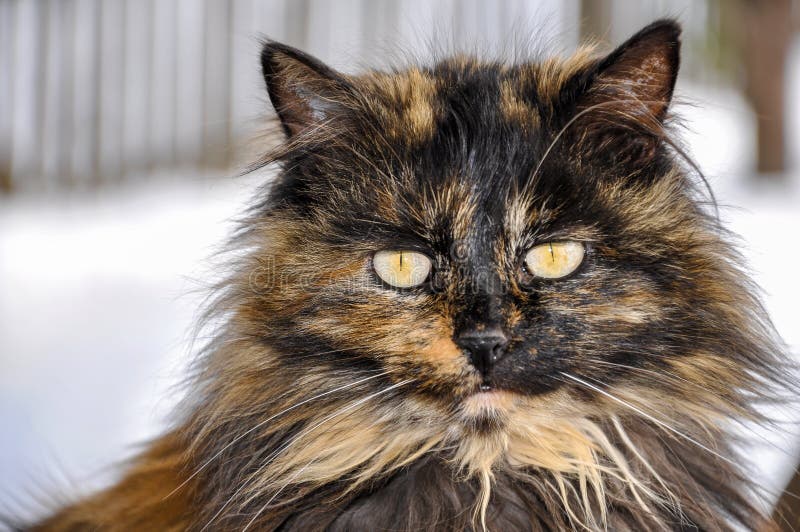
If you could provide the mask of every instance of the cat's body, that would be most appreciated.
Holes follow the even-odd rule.
[[[678,66],[679,28],[668,20],[648,27],[604,59],[582,51],[571,58],[507,65],[457,57],[432,67],[345,77],[289,47],[268,42],[261,57],[267,86],[289,140],[269,159],[281,164],[282,174],[253,208],[234,244],[245,252],[211,309],[222,324],[199,362],[183,420],[133,462],[128,474],[110,490],[66,508],[34,528],[38,530],[481,530],[559,530],[580,528],[622,530],[718,530],[766,525],[732,449],[728,420],[758,418],[753,407],[780,378],[782,359],[771,330],[713,216],[706,211],[664,128]],[[425,269],[418,278],[403,267],[403,258]]]

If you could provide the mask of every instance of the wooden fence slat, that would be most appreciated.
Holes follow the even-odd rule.
[[[101,16],[101,36],[100,77],[101,81],[99,99],[100,107],[98,117],[99,138],[97,156],[99,181],[104,182],[118,180],[123,174],[123,146],[122,142],[124,101],[124,36],[125,22],[124,5],[122,0],[104,0],[97,3]]]
[[[149,66],[150,117],[148,131],[148,152],[150,156],[150,168],[171,167],[177,162],[176,147],[176,112],[175,105],[176,95],[177,45],[176,27],[178,23],[177,18],[177,4],[172,1],[153,1],[150,12],[150,22],[152,42],[149,51],[150,55]]]
[[[124,176],[137,175],[147,168],[149,161],[149,151],[148,132],[152,114],[151,110],[149,74],[150,48],[152,44],[152,29],[150,25],[152,4],[149,0],[125,0],[124,5],[124,50],[122,74],[123,78],[122,86],[123,98],[122,121],[122,172]]]
[[[208,167],[217,167],[224,166],[228,163],[230,108],[228,103],[230,96],[231,59],[231,20],[232,10],[231,3],[209,0],[206,4],[206,16],[204,28],[204,48],[203,52],[204,68],[202,83],[204,88],[202,99],[203,118],[202,127],[202,163]]]
[[[13,124],[12,120],[13,112],[13,80],[14,50],[14,13],[17,5],[12,2],[0,2],[0,193],[10,193],[13,187],[11,162],[12,152]]]
[[[72,91],[72,146],[70,158],[70,172],[75,183],[86,186],[95,180],[97,169],[95,165],[97,158],[96,152],[98,147],[97,123],[99,108],[98,104],[99,76],[99,42],[100,18],[94,0],[77,0],[75,6],[72,71],[71,77]]]
[[[176,145],[179,165],[191,166],[201,160],[202,154],[203,123],[204,38],[203,31],[205,20],[205,3],[194,0],[177,0],[178,11],[177,16],[177,67],[175,71],[175,81],[176,89],[174,105],[176,110]]]

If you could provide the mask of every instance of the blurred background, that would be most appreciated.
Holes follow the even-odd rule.
[[[476,51],[505,58],[530,46],[567,54],[586,38],[617,44],[657,17],[676,16],[684,26],[683,62],[674,110],[684,118],[683,139],[714,187],[727,225],[742,236],[741,245],[776,325],[794,353],[800,351],[800,325],[795,309],[800,293],[797,271],[800,205],[800,2],[789,0],[551,0],[0,0],[0,465],[0,509],[35,516],[43,497],[91,490],[114,478],[114,465],[135,451],[137,444],[158,433],[181,394],[177,385],[192,353],[191,326],[206,286],[214,280],[214,263],[207,259],[218,249],[255,186],[269,178],[269,171],[235,177],[265,146],[259,136],[270,110],[259,71],[259,38],[267,37],[300,47],[345,72],[394,63],[410,55],[424,62],[435,49]],[[786,422],[772,432],[756,431],[747,454],[768,506],[774,504],[800,459],[799,412],[788,409],[773,414]]]

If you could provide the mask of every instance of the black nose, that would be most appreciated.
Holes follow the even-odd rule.
[[[506,335],[498,328],[487,328],[489,329],[477,330],[473,329],[460,334],[455,340],[458,346],[467,351],[471,362],[476,369],[482,374],[484,381],[488,381],[489,377],[494,366],[502,357],[505,353],[505,349],[508,343]]]

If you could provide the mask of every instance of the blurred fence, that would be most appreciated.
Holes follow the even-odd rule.
[[[574,0],[230,0],[0,0],[0,191],[22,190],[39,191],[69,187],[84,188],[133,178],[167,168],[227,168],[238,156],[238,146],[254,131],[267,108],[258,70],[258,36],[263,35],[299,46],[345,69],[397,54],[392,42],[417,52],[432,40],[460,47],[486,47],[508,41],[511,33],[538,27],[537,40],[572,45],[578,42],[582,2]],[[664,13],[664,2],[637,3],[617,0],[601,2],[610,20],[614,20],[613,33],[600,32],[611,40],[619,40],[632,28]],[[705,30],[707,2],[671,1],[669,14],[679,15],[697,35]]]
[[[252,54],[233,54],[234,35],[254,26],[252,3],[185,0],[44,0],[0,2],[0,71],[12,74],[0,76],[0,161],[6,160],[6,188],[36,189],[67,185],[90,185],[137,175],[162,167],[226,166],[230,159],[230,139],[235,136],[233,116],[240,114],[236,95],[251,91],[250,78],[238,74],[243,61],[253,70],[257,64]]]

